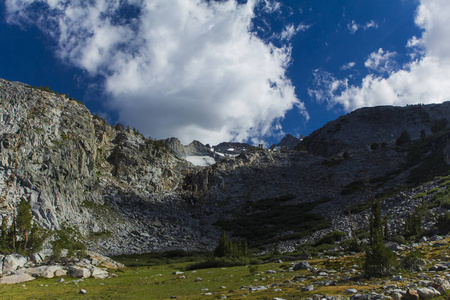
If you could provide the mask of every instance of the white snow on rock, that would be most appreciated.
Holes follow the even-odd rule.
[[[207,156],[187,156],[185,159],[190,162],[196,166],[208,166],[216,163],[216,162],[213,157]]]

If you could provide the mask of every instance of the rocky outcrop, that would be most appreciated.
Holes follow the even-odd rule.
[[[48,260],[42,261],[37,264],[30,258],[40,254],[36,253],[32,254],[28,259],[18,254],[8,255],[3,259],[3,270],[3,275],[0,279],[0,284],[14,284],[29,281],[41,277],[47,278],[60,277],[68,275],[75,278],[85,278],[92,277],[96,279],[104,279],[112,276],[108,271],[114,271],[125,266],[97,253],[89,251],[87,257],[82,260],[65,258],[63,263],[55,265]]]
[[[286,149],[291,150],[296,149],[304,137],[298,138],[290,134],[288,134],[274,147],[279,147],[282,149]]]
[[[76,228],[86,237],[93,233],[97,238],[88,241],[90,247],[99,249],[108,253],[138,252],[178,248],[198,249],[198,244],[193,244],[192,239],[201,240],[215,234],[215,230],[200,224],[199,220],[192,217],[182,193],[182,184],[185,172],[189,171],[193,166],[170,151],[162,143],[145,138],[137,132],[120,126],[112,127],[103,120],[91,114],[84,105],[63,95],[45,92],[27,85],[0,80],[0,195],[0,214],[11,222],[16,203],[23,198],[30,200],[34,219],[39,226],[53,230],[60,229],[62,224]],[[207,243],[200,247],[210,247]],[[204,235],[203,230],[210,232]]]
[[[165,142],[168,148],[175,152],[178,156],[183,157],[183,158],[189,156],[213,156],[213,154],[209,146],[204,145],[200,142],[198,141],[194,141],[190,143],[191,144],[185,146],[181,144],[181,142],[176,138],[173,137],[166,140],[165,141]]]

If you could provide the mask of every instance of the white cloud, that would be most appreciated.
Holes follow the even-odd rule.
[[[352,21],[352,22],[348,24],[347,25],[348,30],[352,33],[350,34],[355,34],[357,30],[358,30],[360,26],[353,20]]]
[[[368,22],[364,25],[364,30],[370,29],[371,28],[378,28],[378,23],[377,23],[373,20],[372,20]]]
[[[99,1],[31,0],[5,0],[9,23],[33,23],[56,40],[59,58],[87,71],[94,76],[100,75],[104,77],[105,94],[110,95],[110,105],[118,112],[120,121],[132,125],[145,134],[158,138],[177,136],[186,144],[194,139],[213,144],[228,140],[243,140],[262,137],[273,132],[273,127],[288,110],[297,107],[307,119],[306,110],[295,94],[294,88],[285,73],[291,61],[291,50],[289,46],[277,47],[258,38],[251,30],[256,6],[263,2],[265,12],[274,12],[280,7],[278,2],[265,0],[250,0],[245,4],[238,4],[234,1],[170,0]],[[125,9],[131,12],[125,15],[117,12]],[[302,30],[298,27],[294,31]]]
[[[347,111],[366,106],[387,105],[402,105],[418,103],[438,103],[450,100],[450,26],[448,26],[448,17],[450,13],[450,0],[421,0],[415,19],[417,25],[424,29],[421,38],[412,37],[405,46],[411,48],[420,48],[421,53],[420,57],[416,54],[411,61],[395,71],[391,71],[387,77],[370,74],[363,78],[361,85],[349,85],[347,79],[337,79],[331,74],[321,71],[317,71],[315,77],[317,85],[316,89],[310,90],[310,95],[320,102],[326,101],[329,106],[340,105]],[[377,65],[376,59],[369,58],[366,65],[376,67],[384,66],[382,58]],[[388,52],[384,53],[380,52],[372,53],[375,57],[384,58]]]
[[[365,62],[365,67],[371,70],[379,72],[391,72],[394,70],[395,66],[395,61],[393,61],[393,58],[398,54],[395,52],[385,51],[381,48],[379,48],[379,50],[370,54],[368,58]]]
[[[295,28],[294,24],[290,24],[286,26],[282,32],[281,35],[280,39],[282,40],[289,41],[299,32],[308,30],[311,26],[311,25],[300,24],[296,27]]]
[[[345,64],[339,68],[342,70],[348,70],[353,68],[356,64],[355,62],[350,62],[346,64]]]

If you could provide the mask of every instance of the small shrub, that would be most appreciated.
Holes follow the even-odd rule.
[[[358,243],[357,239],[356,241],[353,238],[349,239],[348,239],[341,242],[340,245],[342,247],[347,251],[356,252],[360,252],[362,251],[362,247],[360,243]]]
[[[450,213],[448,212],[447,212],[444,214],[439,216],[435,225],[436,231],[437,229],[437,234],[442,235],[448,234],[450,231]]]
[[[51,243],[53,247],[53,252],[52,259],[59,261],[62,257],[62,250],[67,248],[68,252],[67,255],[69,258],[75,256],[82,259],[86,254],[86,247],[80,238],[80,234],[71,228],[64,228],[66,229],[59,230],[55,232],[55,240]]]
[[[408,253],[405,258],[401,261],[401,267],[405,269],[413,269],[417,267],[417,266],[421,266],[425,265],[425,261],[424,259],[425,257],[423,253],[419,251],[413,251],[409,253]]]
[[[256,274],[258,271],[259,266],[255,265],[252,265],[248,266],[249,271],[249,275],[252,276],[256,275]]]
[[[317,241],[316,240],[315,246],[318,246],[324,244],[333,244],[338,241],[339,241],[348,234],[344,233],[346,232],[338,231],[333,231],[326,234],[326,235]]]
[[[390,237],[389,240],[398,244],[406,244],[407,241],[406,240],[402,235],[397,235]]]

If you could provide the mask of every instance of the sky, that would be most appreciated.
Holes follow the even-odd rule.
[[[286,134],[307,135],[340,116],[362,107],[385,105],[404,105],[422,103],[438,103],[450,100],[450,1],[446,0],[308,0],[96,0],[4,0],[0,6],[0,77],[37,86],[45,86],[83,102],[91,112],[103,117],[111,124],[121,123],[155,139],[178,137],[184,145],[194,140],[214,145],[224,141],[275,144]]]

